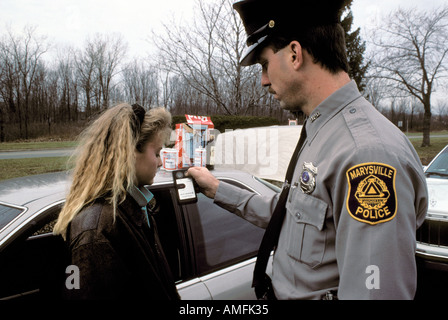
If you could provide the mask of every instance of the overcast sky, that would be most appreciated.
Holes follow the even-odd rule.
[[[354,16],[354,23],[359,26],[368,28],[374,26],[376,23],[375,19],[376,19],[398,9],[399,7],[404,8],[430,9],[448,5],[448,0],[353,0],[352,9]]]
[[[134,56],[146,56],[151,49],[147,39],[151,29],[159,29],[163,21],[170,18],[172,14],[179,18],[189,19],[193,13],[194,0],[60,0],[0,0],[0,28],[10,24],[15,32],[20,32],[25,25],[36,25],[38,34],[47,36],[48,40],[60,47],[64,44],[80,47],[88,35],[96,33],[118,32],[122,34],[129,45],[129,55]],[[376,18],[395,10],[400,6],[404,8],[414,7],[419,8],[435,7],[448,4],[448,0],[354,0],[352,8],[355,25],[364,28],[373,27]]]

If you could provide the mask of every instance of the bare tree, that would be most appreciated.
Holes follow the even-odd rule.
[[[103,110],[109,108],[111,90],[112,90],[113,79],[118,73],[120,69],[119,66],[127,51],[127,45],[124,41],[121,35],[115,34],[110,36],[106,35],[97,34],[92,38],[87,38],[84,49],[75,52],[74,62],[77,72],[77,78],[84,94],[86,114],[91,115],[93,110]]]
[[[388,89],[387,85],[385,85],[385,82],[380,79],[372,77],[371,77],[369,78],[368,78],[365,86],[364,93],[366,97],[376,109],[378,109],[381,113],[381,101],[385,98],[386,92]]]
[[[152,105],[156,105],[159,103],[158,98],[158,75],[155,67],[149,66],[142,61],[135,60],[123,66],[122,73],[123,91],[126,101],[133,103],[138,103],[148,110]]]
[[[101,90],[102,106],[103,110],[109,108],[109,99],[112,81],[112,79],[117,73],[119,69],[117,67],[125,55],[127,50],[127,45],[124,41],[122,36],[118,34],[108,35],[103,35],[97,34],[93,40],[96,56],[96,66],[99,84]]]
[[[45,99],[41,105],[41,110],[43,117],[47,124],[48,134],[52,135],[52,128],[54,123],[56,123],[58,107],[59,105],[59,97],[58,83],[60,80],[59,72],[52,70],[46,70],[47,72],[45,79],[45,83],[43,89],[45,93]]]
[[[190,24],[183,25],[173,19],[168,23],[164,25],[165,34],[153,34],[153,40],[160,53],[160,60],[165,72],[173,73],[180,79],[194,89],[210,99],[218,106],[217,112],[229,114],[244,114],[248,104],[244,99],[248,97],[243,92],[248,83],[252,84],[253,68],[241,68],[238,62],[244,48],[245,35],[243,26],[237,14],[232,8],[232,0],[217,0],[213,1],[197,0],[196,4],[198,13]]]
[[[21,36],[16,36],[9,27],[2,48],[3,61],[7,61],[8,68],[11,67],[10,79],[14,81],[15,101],[15,105],[17,109],[21,135],[24,129],[24,138],[28,140],[28,127],[30,120],[30,106],[32,86],[37,74],[41,57],[48,49],[45,38],[37,36],[35,31],[36,27],[26,26]]]
[[[16,87],[18,76],[15,66],[15,63],[9,47],[7,38],[5,37],[0,40],[0,95],[2,99],[2,103],[0,105],[0,141],[5,142],[5,134],[4,125],[8,118],[15,114],[17,110],[16,105],[16,93],[17,95]]]
[[[88,117],[92,114],[92,98],[94,94],[95,78],[95,64],[96,56],[93,44],[87,40],[84,50],[77,50],[74,55],[74,64],[76,68],[76,77],[81,88],[83,92],[85,101],[85,111]]]
[[[415,9],[404,10],[400,9],[390,15],[371,37],[372,41],[375,46],[374,50],[375,54],[372,63],[372,71],[373,77],[379,78],[401,91],[417,98],[424,106],[423,142],[422,146],[430,146],[431,96],[435,89],[436,82],[447,75],[447,67],[446,62],[448,50],[448,6],[428,12],[421,12]]]
[[[58,52],[57,62],[56,69],[60,89],[61,103],[61,107],[65,109],[65,115],[67,121],[71,121],[77,119],[78,103],[78,87],[75,74],[74,61],[74,50],[70,48],[66,48]]]
[[[446,101],[442,101],[444,102],[439,102],[439,103],[436,108],[436,112],[439,118],[439,121],[443,121],[444,118],[447,118],[448,114],[448,102]]]

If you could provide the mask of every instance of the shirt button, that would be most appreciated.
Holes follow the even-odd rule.
[[[356,108],[352,108],[349,112],[352,114],[356,113]]]
[[[296,213],[296,217],[300,220],[301,218],[301,214],[300,213]]]

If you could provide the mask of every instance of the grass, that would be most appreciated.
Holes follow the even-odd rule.
[[[34,158],[22,159],[0,160],[0,180],[8,179],[22,176],[67,170],[67,162],[70,157],[49,157],[47,158]],[[44,141],[42,142],[26,142],[0,143],[0,151],[13,151],[30,150],[47,149],[70,148],[76,147],[77,143],[73,141]],[[421,159],[423,165],[427,165],[448,143],[448,137],[431,137],[431,147],[421,147],[422,138],[414,138],[410,140],[414,146]],[[435,135],[447,135],[448,131],[431,133]],[[421,136],[421,133],[409,133],[408,136]]]
[[[422,132],[410,132],[405,134],[409,137],[415,136],[422,137]],[[448,130],[441,130],[443,131],[431,132],[431,135],[446,135],[448,134]]]
[[[74,148],[77,146],[77,142],[73,141],[45,141],[41,142],[8,142],[0,143],[0,151],[11,151],[32,150],[51,149],[70,148]]]
[[[61,171],[68,170],[67,163],[69,157],[47,157],[45,158],[38,158],[16,159],[5,159],[0,160],[0,180],[3,180],[18,177],[30,175]]]
[[[63,171],[68,169],[67,164],[69,157],[47,157],[43,158],[10,159],[0,159],[0,180],[9,179],[29,175],[39,174],[51,172]],[[0,143],[0,152],[5,151],[41,150],[44,149],[57,149],[74,148],[77,146],[77,142],[73,141],[29,141],[25,142],[12,142]]]
[[[448,143],[448,138],[446,137],[432,137],[430,143],[432,144],[428,147],[421,147],[422,141],[422,139],[412,139],[410,140],[417,152],[420,158],[423,165],[427,165]]]

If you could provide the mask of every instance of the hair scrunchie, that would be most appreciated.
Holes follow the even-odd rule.
[[[140,132],[142,124],[144,120],[145,114],[146,112],[142,106],[138,104],[133,104],[132,107],[133,112],[135,116],[133,123],[133,127],[136,138]]]

